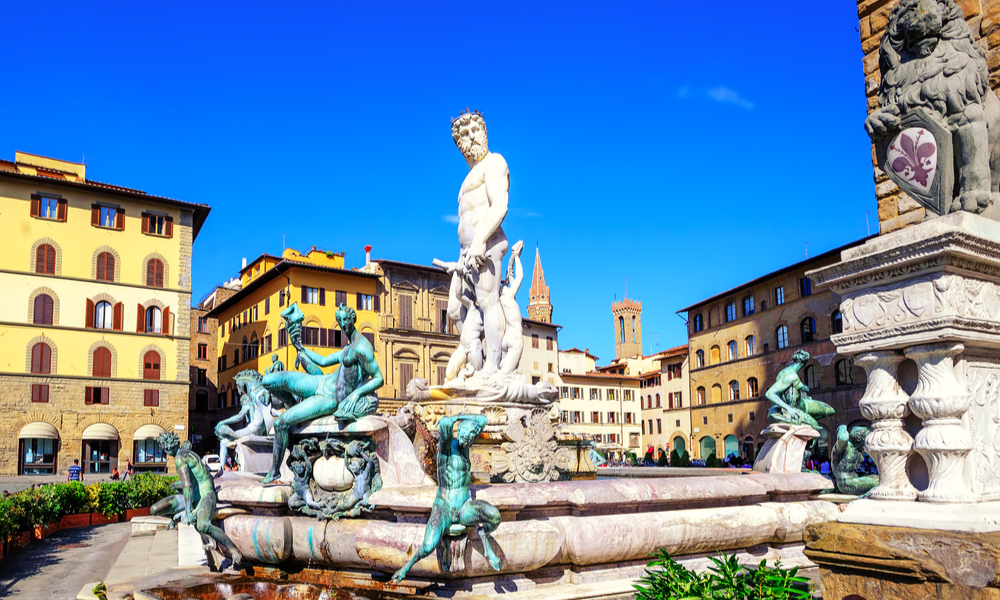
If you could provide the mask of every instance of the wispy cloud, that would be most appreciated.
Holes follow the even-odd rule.
[[[532,212],[528,211],[530,212],[526,212],[524,216],[534,218],[538,218],[542,215],[536,212]]]
[[[685,85],[677,89],[676,94],[679,98],[685,98],[690,96],[691,92],[691,88]]]
[[[731,104],[746,109],[750,109],[754,108],[754,103],[741,96],[736,92],[726,87],[717,87],[709,89],[706,93],[709,97],[718,102]]]
[[[459,219],[458,215],[454,214],[451,214],[442,216],[442,220],[448,223],[457,224],[459,223]]]

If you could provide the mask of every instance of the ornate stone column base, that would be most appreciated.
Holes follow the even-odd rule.
[[[789,425],[780,423],[771,425],[761,433],[769,438],[761,450],[753,467],[754,471],[769,473],[796,473],[802,471],[806,447],[811,440],[819,437],[819,431],[807,425]]]

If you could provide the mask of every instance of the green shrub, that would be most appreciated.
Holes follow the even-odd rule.
[[[705,468],[722,468],[726,466],[724,462],[716,457],[714,450],[705,460]]]
[[[719,557],[711,557],[713,564],[705,573],[697,573],[687,569],[672,559],[668,553],[662,549],[657,552],[645,571],[644,575],[635,586],[637,600],[795,600],[811,598],[807,579],[797,576],[797,568],[786,570],[777,563],[771,568],[763,561],[755,568],[740,565],[734,556],[726,556],[720,553]]]
[[[677,467],[690,467],[692,466],[689,454],[685,451],[678,452],[676,448],[671,451],[670,460],[670,465]]]
[[[666,453],[661,449],[659,453],[658,457],[656,461],[657,466],[663,467],[668,465],[668,461]]]

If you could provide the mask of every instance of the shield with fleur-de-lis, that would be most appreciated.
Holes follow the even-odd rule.
[[[937,216],[948,214],[951,205],[954,188],[954,171],[951,135],[945,123],[936,115],[921,107],[915,107],[902,115],[900,131],[892,137],[875,141],[876,157],[879,167],[908,195],[925,207],[928,213]]]

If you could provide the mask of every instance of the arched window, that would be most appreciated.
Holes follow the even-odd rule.
[[[626,339],[625,322],[623,317],[619,317],[620,341],[621,343],[625,343]]]
[[[162,262],[158,259],[152,259],[147,262],[146,283],[147,286],[160,288],[164,287],[164,267]]]
[[[143,379],[158,380],[161,378],[161,362],[159,353],[151,350],[144,355],[143,364]]]
[[[705,405],[706,401],[706,391],[704,387],[699,387],[696,392],[698,405]]]
[[[805,384],[812,390],[820,388],[819,371],[815,365],[806,365],[802,371],[802,378]]]
[[[105,347],[98,347],[93,351],[92,370],[92,376],[97,377],[111,377],[111,368],[112,356],[110,350]]]
[[[843,321],[841,311],[837,310],[833,314],[831,318],[832,326],[832,334],[839,334],[843,332]]]
[[[745,348],[747,356],[752,356],[756,355],[756,341],[755,336],[751,335],[745,338]]]
[[[837,385],[845,385],[852,384],[853,382],[851,371],[851,366],[848,360],[843,359],[836,362],[835,366],[836,382]]]
[[[778,349],[788,348],[788,330],[786,325],[782,325],[777,328],[776,332],[777,344]]]
[[[33,324],[53,325],[53,320],[54,301],[51,296],[44,294],[40,294],[33,300]]]
[[[652,395],[647,395],[647,408],[651,408],[653,407],[652,400]]]
[[[701,368],[705,366],[705,355],[703,350],[697,350],[696,353],[696,367]]]
[[[731,340],[733,341],[728,342],[727,346],[728,352],[728,360],[732,361],[737,359],[738,355],[737,344],[735,340]]]
[[[802,340],[803,344],[814,341],[816,330],[815,319],[811,317],[807,317],[801,322]]]
[[[114,282],[115,266],[115,258],[110,252],[102,252],[97,256],[96,277],[97,280],[101,281]]]
[[[632,342],[636,342],[636,318],[633,316],[631,320],[632,330]]]
[[[51,374],[51,348],[47,343],[39,342],[32,347],[31,358],[31,373],[42,374]]]
[[[732,401],[740,399],[740,387],[738,381],[733,380],[729,383],[730,399]]]
[[[259,342],[256,337],[256,333],[253,333],[249,344],[249,358],[253,359],[257,358],[259,351]]]
[[[722,401],[722,390],[721,385],[715,383],[712,387],[712,397],[711,401],[714,403],[718,403]]]
[[[694,332],[699,332],[703,330],[703,319],[701,314],[697,314],[699,315],[695,315],[693,324]]]
[[[246,362],[249,357],[249,345],[246,336],[244,336],[242,341],[241,348],[241,362]]]
[[[747,398],[753,398],[757,397],[759,392],[758,381],[756,378],[752,377],[747,380]]]
[[[147,308],[145,312],[146,314],[145,333],[154,333],[158,334],[162,333],[162,312],[157,306],[152,306]]]
[[[659,408],[660,406],[661,408],[661,400],[660,395],[658,392],[655,396],[655,407]]]
[[[46,244],[38,245],[36,252],[36,261],[35,272],[41,274],[55,274],[56,251],[53,246]]]
[[[107,301],[100,301],[95,304],[94,311],[94,317],[93,321],[95,329],[113,329],[114,319],[114,313],[112,304]]]
[[[721,352],[719,346],[713,346],[710,350],[710,354],[711,364],[718,364],[721,359]]]
[[[745,317],[754,314],[755,310],[755,305],[754,296],[750,295],[743,299],[743,316]]]
[[[703,460],[708,458],[716,453],[716,444],[714,438],[710,436],[706,436],[700,439],[700,444],[701,457]]]

